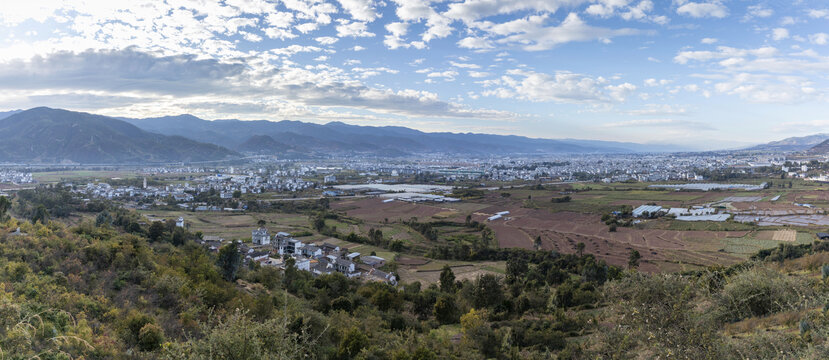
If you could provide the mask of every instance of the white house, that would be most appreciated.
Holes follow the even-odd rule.
[[[184,228],[185,226],[185,222],[183,218],[184,217],[179,217],[176,222],[176,226],[179,227]]]
[[[270,244],[271,238],[266,228],[260,228],[252,231],[252,234],[251,238],[253,243],[259,245],[266,245]]]

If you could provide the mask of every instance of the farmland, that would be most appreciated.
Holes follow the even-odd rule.
[[[483,224],[494,232],[497,247],[550,250],[562,253],[577,253],[580,243],[584,244],[583,252],[594,255],[614,265],[625,266],[629,252],[636,249],[641,255],[640,270],[648,272],[664,272],[693,270],[715,265],[729,265],[743,261],[759,250],[775,247],[781,243],[801,244],[811,242],[819,228],[801,223],[792,228],[784,223],[765,226],[732,221],[722,222],[684,222],[667,219],[650,219],[630,227],[620,227],[612,231],[601,221],[601,214],[649,203],[679,208],[711,204],[744,213],[775,209],[787,209],[787,214],[796,210],[812,214],[823,211],[818,208],[809,210],[794,205],[785,199],[829,199],[823,192],[803,184],[791,188],[754,191],[678,191],[646,188],[638,184],[578,184],[574,186],[502,188],[486,192],[482,197],[455,203],[431,203],[383,202],[378,198],[346,199],[331,202],[333,210],[361,223],[353,230],[364,232],[371,228],[380,228],[385,233],[404,240],[411,249],[421,249],[416,254],[423,255],[423,249],[440,244],[468,231],[461,227],[445,226],[446,221],[463,224],[467,216],[473,221]],[[423,222],[433,222],[439,234],[439,241],[430,241],[402,224],[411,217]],[[487,221],[490,216],[500,211],[510,211],[509,215],[503,219]],[[567,195],[569,201],[557,202],[553,200]],[[782,196],[776,203],[769,200],[778,195]]]

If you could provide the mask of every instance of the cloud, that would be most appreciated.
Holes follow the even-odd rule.
[[[677,8],[677,14],[697,18],[711,17],[718,18],[725,18],[728,14],[728,10],[720,1],[700,2],[689,2],[679,1],[683,4]]]
[[[664,86],[669,84],[673,81],[666,79],[662,79],[658,80],[653,78],[649,78],[645,80],[644,81],[644,85],[648,87]]]
[[[607,18],[617,16],[625,20],[651,21],[660,24],[665,24],[669,22],[669,18],[665,16],[658,16],[649,14],[654,8],[654,3],[650,0],[644,0],[640,1],[634,5],[629,3],[629,0],[599,0],[597,3],[590,5],[585,9],[585,13],[596,17]]]
[[[548,50],[558,45],[573,42],[595,41],[596,40],[609,41],[614,37],[639,34],[643,32],[635,29],[613,29],[591,26],[587,24],[575,13],[571,13],[557,26],[544,26],[548,19],[547,15],[535,15],[501,24],[483,23],[476,23],[476,27],[493,35],[502,37],[494,42],[498,43],[519,46],[528,51],[537,51]]]
[[[459,73],[453,70],[446,70],[448,71],[438,72],[431,72],[427,74],[428,79],[429,78],[442,78],[446,81],[454,81],[455,79],[459,74]]]
[[[29,60],[0,62],[0,88],[30,99],[34,96],[52,96],[56,94],[85,94],[88,104],[113,103],[114,99],[130,99],[134,103],[156,104],[158,108],[175,106],[187,108],[188,104],[199,103],[249,104],[251,98],[260,98],[258,104],[278,102],[284,107],[339,107],[368,110],[374,113],[417,117],[454,118],[505,119],[518,116],[508,112],[484,109],[474,109],[441,100],[435,93],[407,89],[397,90],[371,88],[345,75],[341,70],[322,64],[310,68],[285,65],[269,70],[251,67],[241,62],[231,63],[210,59],[201,59],[192,55],[159,56],[130,49],[117,51],[89,51],[78,53],[62,52]],[[393,74],[398,71],[388,68],[359,68],[353,70],[359,79],[383,72]],[[295,48],[284,52],[300,50]]]
[[[670,119],[636,119],[630,120],[607,123],[601,126],[609,128],[632,127],[668,127],[686,129],[694,131],[713,131],[717,129],[708,124],[694,121]]]
[[[772,30],[772,39],[776,41],[779,41],[785,39],[789,37],[789,32],[787,29],[783,28],[776,28]]]
[[[829,41],[829,34],[825,33],[817,33],[815,34],[809,35],[809,41],[814,44],[821,45],[826,45]]]
[[[767,18],[773,15],[774,11],[764,5],[760,4],[756,5],[748,6],[746,14],[744,18],[744,22],[750,20],[754,18]]]
[[[86,51],[77,53],[63,51],[44,56],[36,56],[28,60],[13,60],[0,63],[0,88],[9,89],[81,89],[111,91],[134,91],[178,95],[199,94],[213,91],[229,82],[244,76],[247,67],[240,63],[226,63],[211,59],[199,59],[193,55],[157,56],[130,48],[123,50]]]
[[[525,0],[521,1],[507,0],[465,0],[460,2],[449,4],[446,16],[453,19],[458,19],[466,22],[470,22],[496,15],[513,13],[518,11],[529,10],[533,12],[544,12],[555,13],[560,7],[574,7],[588,1],[586,0]]]
[[[718,42],[718,39],[716,38],[702,38],[700,42],[704,44],[713,44]]]
[[[368,30],[366,22],[350,22],[346,20],[341,19],[336,27],[337,32],[337,36],[342,37],[373,37],[376,35]]]
[[[809,17],[814,18],[829,18],[829,9],[809,9],[807,13]]]
[[[379,17],[372,0],[337,0],[340,4],[347,12],[351,14],[352,18],[359,21],[370,22]]]
[[[462,48],[473,49],[477,50],[490,49],[494,48],[493,42],[489,40],[484,38],[476,37],[466,37],[457,42],[457,45]]]
[[[480,65],[468,63],[461,63],[453,61],[450,61],[451,66],[460,68],[473,69],[480,69],[481,67]]]
[[[526,100],[538,102],[575,103],[607,103],[615,101],[621,102],[637,88],[630,83],[612,84],[607,79],[600,77],[596,78],[568,72],[557,72],[553,74],[548,74],[515,69],[507,72],[507,74],[498,79],[482,81],[483,86],[490,89],[484,91],[482,95]]]
[[[339,39],[335,37],[326,36],[322,37],[318,37],[314,39],[319,43],[323,45],[332,45],[337,42],[339,41]]]
[[[636,116],[668,116],[685,115],[689,112],[683,107],[664,104],[660,105],[656,104],[647,104],[644,108],[640,109],[624,111],[621,113]]]

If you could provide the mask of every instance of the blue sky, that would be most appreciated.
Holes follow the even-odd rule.
[[[427,131],[480,132],[550,138],[572,138],[678,144],[704,149],[725,148],[829,131],[829,3],[822,1],[674,0],[462,0],[440,1],[408,0],[181,0],[83,0],[73,1],[39,0],[4,4],[0,9],[0,109],[51,106],[118,116],[143,117],[189,113],[208,119],[339,121],[362,125],[401,125]]]

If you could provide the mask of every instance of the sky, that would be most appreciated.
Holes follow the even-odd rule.
[[[685,0],[229,0],[29,0],[4,3],[0,8],[0,110],[48,106],[115,116],[150,117],[188,113],[207,119],[334,121],[373,126],[404,126],[421,130],[522,135],[539,138],[571,138],[681,145],[699,149],[721,149],[829,131],[829,1]]]

